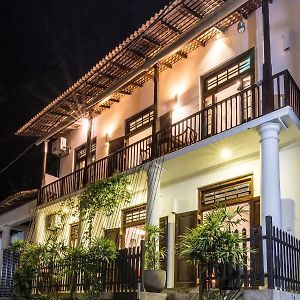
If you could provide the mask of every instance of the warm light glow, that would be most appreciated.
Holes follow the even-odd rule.
[[[134,232],[138,235],[143,236],[145,235],[145,230],[140,229],[136,229],[136,232]]]
[[[220,152],[222,158],[227,159],[231,157],[232,153],[230,149],[226,148],[222,150],[221,153]]]
[[[63,207],[62,211],[64,214],[68,214],[69,212],[69,208],[67,207]]]
[[[106,133],[105,140],[105,145],[108,146],[109,144],[109,135],[110,134]]]
[[[87,133],[89,126],[89,122],[90,122],[88,118],[82,118],[80,121],[80,125],[81,125],[85,133],[86,131]]]

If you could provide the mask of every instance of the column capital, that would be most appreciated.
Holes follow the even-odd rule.
[[[270,139],[277,139],[279,142],[279,134],[282,126],[281,125],[281,124],[273,122],[267,122],[269,123],[265,123],[259,126],[259,133],[261,138],[260,141],[261,143],[263,140]]]

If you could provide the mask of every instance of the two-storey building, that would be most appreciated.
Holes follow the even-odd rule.
[[[161,225],[166,232],[162,243],[169,249],[165,265],[168,272],[167,287],[194,285],[197,276],[192,268],[178,258],[174,249],[180,235],[197,224],[216,202],[231,206],[244,205],[247,209],[245,227],[263,225],[264,216],[271,215],[275,225],[296,236],[300,236],[299,212],[300,187],[297,181],[300,176],[300,91],[297,84],[300,80],[300,62],[298,58],[300,47],[300,29],[298,19],[300,4],[297,0],[256,0],[176,0],[159,12],[99,62],[86,74],[18,130],[17,135],[37,137],[36,145],[44,143],[44,183],[39,192],[35,226],[36,242],[43,242],[47,233],[47,218],[55,214],[64,199],[79,194],[86,185],[109,177],[116,171],[131,171],[134,196],[130,203],[117,208],[113,217],[98,216],[93,228],[94,236],[104,234],[114,239],[123,247],[136,246],[144,236],[143,225],[147,222]],[[77,217],[70,215],[62,238],[65,243],[74,244],[79,243],[81,226]]]

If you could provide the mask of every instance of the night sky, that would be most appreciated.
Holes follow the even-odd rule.
[[[99,60],[160,9],[170,2],[166,0],[89,0],[84,1],[74,0],[18,0],[1,2],[0,19],[0,141],[0,170],[4,167],[33,142],[31,138],[14,136],[15,131],[37,113],[48,103],[93,67]],[[0,175],[0,200],[9,195],[18,191],[33,188],[38,188],[40,184],[42,151],[39,147],[34,147],[13,166]]]

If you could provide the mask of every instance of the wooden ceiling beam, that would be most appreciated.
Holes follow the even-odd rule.
[[[171,68],[170,69],[172,68],[172,64],[167,62],[159,62],[159,64],[167,68]]]
[[[136,87],[141,88],[143,87],[143,84],[142,84],[135,82],[131,82],[130,85],[132,85]]]
[[[114,80],[119,79],[119,78],[110,74],[103,72],[99,72],[99,76],[100,75],[109,79]]]
[[[49,112],[53,115],[64,117],[67,117],[71,114],[68,114],[60,112],[51,112],[53,111]]]
[[[118,99],[110,98],[109,101],[117,103],[121,101]]]
[[[154,76],[148,73],[145,73],[142,75],[152,80],[153,78],[154,80]]]
[[[144,35],[143,37],[142,35],[142,39],[143,39],[153,45],[160,48],[161,47],[160,43],[149,37]]]
[[[96,83],[87,83],[88,87],[89,86],[94,88],[103,89],[101,90],[106,89],[108,88],[108,86]]]
[[[140,53],[140,52],[133,49],[127,49],[128,51],[134,54],[134,55],[139,57],[145,60],[147,59],[147,56],[142,53]]]
[[[111,65],[121,70],[128,72],[132,70],[132,69],[128,67],[114,61],[113,61],[109,63],[111,64]]]
[[[162,19],[161,24],[170,30],[178,34],[182,34],[181,30],[180,30],[174,26],[167,22],[163,20]]]
[[[98,105],[100,106],[98,107],[105,108],[109,109],[110,107],[110,105],[106,104],[100,104],[102,105]]]
[[[176,56],[177,55],[185,59],[189,58],[188,57],[188,56],[185,52],[181,51],[177,51],[179,52],[176,52]]]
[[[200,19],[204,18],[203,17],[203,16],[194,10],[184,3],[182,3],[181,6],[183,9],[191,15],[192,15],[197,18]]]
[[[131,92],[126,91],[122,90],[117,92],[124,95],[131,95]]]
[[[204,47],[206,46],[206,44],[202,42],[197,39],[194,39],[195,42],[197,42],[199,46]]]

